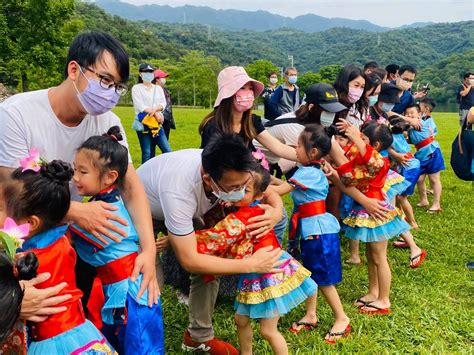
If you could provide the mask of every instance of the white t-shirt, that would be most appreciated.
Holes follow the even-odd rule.
[[[48,89],[14,95],[0,104],[0,167],[17,168],[21,159],[28,156],[31,148],[38,148],[40,156],[48,161],[58,159],[73,164],[76,150],[88,137],[105,134],[111,126],[119,126],[124,139],[121,143],[128,148],[124,130],[120,120],[114,113],[110,112],[97,116],[86,115],[81,123],[75,127],[69,127],[62,124],[53,111],[48,98]],[[73,200],[79,200],[78,196],[72,190]],[[130,163],[131,158],[129,153]]]
[[[287,123],[268,127],[266,127],[267,132],[268,132],[282,143],[291,146],[296,147],[298,142],[298,138],[301,133],[304,129],[304,126],[296,123]],[[263,146],[256,140],[254,139],[252,143],[257,148],[261,149],[265,155],[268,161],[272,164],[280,162],[280,157],[275,155]],[[283,115],[275,119],[277,120],[296,117],[295,112],[291,112]]]
[[[143,112],[146,108],[150,108],[154,109],[160,105],[163,107],[163,111],[166,107],[166,100],[164,92],[161,86],[157,85],[152,85],[151,87],[147,88],[144,84],[140,83],[133,86],[132,89],[132,99],[136,115],[137,113]]]
[[[206,196],[201,175],[201,149],[185,149],[160,155],[149,160],[138,168],[137,172],[144,186],[150,205],[153,218],[164,221],[168,231],[177,236],[184,236],[193,232],[193,218],[203,217],[206,212],[210,210],[213,205]]]

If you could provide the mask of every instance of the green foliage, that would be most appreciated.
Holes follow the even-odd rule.
[[[82,22],[78,19],[73,19],[75,5],[74,0],[55,1],[51,0],[36,1],[30,0],[3,0],[0,4],[0,31],[1,35],[0,46],[0,80],[10,86],[15,86],[21,82],[23,90],[35,89],[58,84],[61,80],[67,49],[72,39],[82,28]]]
[[[298,85],[302,93],[303,92],[304,92],[307,88],[313,84],[314,84],[318,83],[322,81],[322,78],[320,73],[315,73],[310,71],[298,77]]]
[[[417,77],[417,82],[423,84],[430,82],[430,89],[429,96],[436,98],[437,101],[442,102],[455,102],[456,98],[456,90],[462,84],[463,76],[466,72],[474,72],[474,49],[471,49],[463,53],[454,54],[439,61],[421,70]]]
[[[322,32],[308,33],[286,28],[267,32],[243,31],[226,31],[197,24],[184,25],[146,21],[134,22],[108,14],[94,5],[70,0],[61,1],[47,0],[5,0],[0,3],[0,81],[11,87],[17,87],[23,78],[23,84],[29,84],[29,89],[44,88],[61,82],[67,48],[73,37],[82,29],[106,31],[122,41],[130,57],[132,78],[130,87],[136,82],[137,65],[145,60],[170,72],[167,84],[177,102],[187,105],[209,106],[216,95],[216,82],[210,82],[224,65],[245,65],[251,76],[266,83],[268,71],[288,66],[288,55],[292,54],[299,73],[299,84],[303,89],[308,85],[318,81],[333,83],[339,69],[342,65],[353,64],[363,65],[367,60],[375,60],[383,66],[392,63],[415,65],[420,71],[419,82],[432,81],[433,89],[431,94],[438,102],[452,100],[455,87],[459,81],[459,72],[470,66],[474,40],[474,21],[439,24],[413,29],[399,29],[379,33],[343,28],[335,28]],[[122,99],[122,103],[131,103],[129,95]],[[441,74],[438,67],[446,68],[446,72]]]
[[[249,76],[265,84],[269,83],[268,82],[268,75],[272,72],[276,72],[280,78],[280,69],[275,64],[268,60],[263,59],[259,59],[252,63],[248,64],[245,68]]]

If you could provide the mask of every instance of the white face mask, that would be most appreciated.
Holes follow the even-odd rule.
[[[335,113],[324,111],[321,112],[320,121],[321,125],[325,127],[328,127],[332,125],[335,117]]]
[[[163,86],[164,85],[166,84],[166,78],[161,78],[159,79]]]
[[[278,78],[271,77],[269,80],[271,84],[276,84],[278,82]]]

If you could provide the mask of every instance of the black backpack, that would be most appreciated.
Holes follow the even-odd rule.
[[[474,181],[474,175],[472,172],[472,166],[474,155],[474,131],[470,130],[466,130],[466,119],[461,130],[453,141],[452,146],[451,158],[450,162],[454,172],[458,178],[467,181]]]

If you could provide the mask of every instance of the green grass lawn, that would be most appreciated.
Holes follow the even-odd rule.
[[[352,352],[375,353],[472,353],[474,334],[473,273],[464,266],[467,261],[474,261],[473,235],[474,199],[473,184],[456,179],[449,164],[451,143],[458,129],[458,116],[454,113],[434,113],[439,130],[438,139],[441,145],[447,168],[442,174],[443,191],[442,200],[443,213],[435,215],[427,214],[424,209],[415,207],[415,214],[421,229],[414,232],[417,243],[428,251],[427,259],[419,269],[413,270],[408,267],[409,251],[389,248],[389,259],[393,276],[391,298],[393,314],[386,316],[374,316],[360,315],[352,304],[353,300],[365,294],[367,285],[366,267],[343,266],[343,281],[338,288],[345,309],[352,321],[352,333],[350,337],[334,346],[325,345],[323,337],[332,324],[332,312],[320,296],[318,311],[320,321],[317,330],[295,336],[287,330],[293,322],[304,314],[303,304],[281,319],[280,328],[288,343],[291,353],[302,354]],[[180,353],[182,335],[188,324],[187,307],[178,303],[170,287],[163,291],[163,305],[167,353]],[[174,150],[199,147],[200,139],[197,129],[200,121],[210,110],[174,109],[178,129],[171,132],[171,145]],[[218,300],[214,317],[214,325],[217,336],[237,345],[236,329],[233,320],[232,299]],[[130,129],[133,117],[133,108],[119,107],[114,110],[120,116],[127,131],[130,149],[136,165],[140,163],[140,150],[135,132]],[[271,353],[270,347],[257,333],[259,327],[255,327],[254,349],[256,354]],[[342,260],[347,258],[347,240],[342,238]],[[411,201],[414,206],[417,202],[417,191]],[[287,207],[290,199],[285,199]]]

